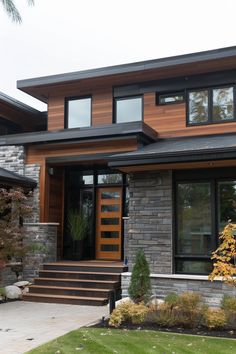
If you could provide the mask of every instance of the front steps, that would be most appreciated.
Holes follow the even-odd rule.
[[[121,262],[91,261],[82,261],[80,262],[60,262],[44,264],[43,269],[39,271],[39,277],[34,279],[34,285],[29,286],[29,293],[23,295],[23,300],[27,301],[70,304],[103,306],[108,303],[110,291],[114,291],[118,300],[121,296],[121,273],[127,271],[127,268]]]

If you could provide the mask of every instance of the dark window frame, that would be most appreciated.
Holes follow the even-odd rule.
[[[64,129],[85,129],[92,126],[92,122],[93,110],[92,112],[93,104],[93,96],[91,95],[88,95],[84,96],[77,96],[67,97],[65,98],[64,109]],[[91,112],[90,117],[90,125],[89,125],[85,127],[74,127],[72,128],[68,127],[69,119],[68,115],[69,111],[68,109],[70,100],[71,101],[79,100],[82,99],[90,99]]]
[[[156,92],[156,105],[161,106],[171,105],[176,104],[181,104],[186,102],[186,91],[184,90],[179,90],[179,91],[161,92]],[[165,98],[171,96],[176,96],[178,95],[182,95],[183,97],[183,99],[178,101],[170,102],[161,103],[160,100],[161,97]]]
[[[181,253],[177,254],[178,230],[178,221],[177,212],[178,200],[177,187],[179,183],[210,183],[211,187],[211,202],[212,216],[211,214],[212,222],[212,236],[211,243],[214,251],[219,245],[219,237],[218,233],[219,227],[219,222],[218,217],[219,213],[218,190],[219,183],[229,181],[236,180],[236,168],[231,169],[223,169],[202,170],[201,172],[197,171],[187,171],[187,175],[188,176],[183,176],[186,172],[180,171],[175,173],[173,180],[173,216],[174,214],[173,223],[173,248],[172,246],[173,254],[173,270],[174,274],[186,274],[177,271],[177,264],[176,260],[183,259],[187,261],[200,260],[204,261],[211,260],[211,256],[205,255],[188,255]],[[190,273],[196,275],[206,275],[208,274],[202,273]]]
[[[232,84],[224,84],[205,87],[189,89],[186,90],[186,126],[188,127],[205,125],[218,124],[234,122],[236,121],[236,86],[233,82]],[[233,106],[234,118],[220,121],[215,121],[213,118],[213,90],[215,89],[226,88],[230,88],[232,87],[233,89]],[[192,92],[197,92],[200,91],[208,91],[208,119],[206,122],[192,123],[189,120],[189,103],[190,105],[189,94]]]
[[[132,122],[130,121],[123,122],[121,123],[117,122],[117,101],[128,100],[130,99],[141,98],[141,120],[139,121],[144,121],[144,97],[141,93],[141,95],[124,96],[118,97],[113,97],[113,124],[122,124]]]

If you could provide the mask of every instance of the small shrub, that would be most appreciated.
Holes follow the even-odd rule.
[[[224,296],[221,302],[221,308],[226,311],[235,311],[236,313],[236,297],[227,295],[224,295]]]
[[[135,261],[131,277],[131,280],[130,285],[128,291],[131,298],[135,303],[139,303],[142,302],[147,303],[150,298],[151,294],[151,290],[150,273],[149,266],[144,253],[143,250],[139,250],[136,254]]]
[[[179,295],[176,293],[169,293],[165,298],[165,302],[169,304],[172,307],[179,305],[178,304],[179,299]]]
[[[160,305],[158,310],[155,317],[154,315],[153,318],[155,322],[155,323],[162,327],[173,327],[179,324],[179,316],[178,311],[174,308],[168,303],[164,303]]]
[[[227,319],[224,310],[220,309],[208,309],[204,314],[205,324],[207,328],[212,329],[222,329],[227,323]]]
[[[123,303],[119,305],[118,305],[116,309],[114,309],[110,317],[109,324],[110,326],[119,327],[122,323],[127,322],[134,324],[139,324],[143,323],[147,314],[149,310],[147,306],[146,306],[142,303],[137,304],[130,301],[127,301]]]
[[[202,312],[203,305],[201,296],[199,294],[191,292],[187,292],[180,295],[179,298],[177,306],[179,311],[179,318],[181,325],[188,327],[194,328],[195,327],[201,322]]]

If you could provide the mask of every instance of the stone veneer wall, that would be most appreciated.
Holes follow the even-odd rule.
[[[161,172],[155,172],[135,173],[130,176],[130,183],[129,188],[130,192],[129,215],[129,220],[125,220],[125,230],[124,257],[128,259],[129,268],[131,271],[135,254],[138,249],[143,249],[150,266],[151,272],[158,273],[172,273],[172,173],[169,171],[163,171]]]
[[[25,244],[32,248],[33,245],[34,251],[28,253],[24,260],[23,265],[23,275],[24,279],[31,281],[37,276],[42,264],[46,262],[55,262],[57,257],[57,223],[24,223],[25,231],[25,236],[24,240]]]
[[[22,146],[2,146],[4,147],[0,147],[0,167],[1,167],[10,171],[18,173],[22,175],[24,175],[24,164],[25,158],[24,147]]]

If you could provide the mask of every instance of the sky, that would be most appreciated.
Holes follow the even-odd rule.
[[[23,21],[21,25],[14,24],[5,13],[0,2],[0,91],[40,110],[46,110],[45,104],[16,89],[16,81],[24,79],[89,69],[184,54],[236,45],[236,0],[230,0],[104,0],[35,0],[35,7],[29,7],[26,0],[15,0],[16,5],[20,11]]]

